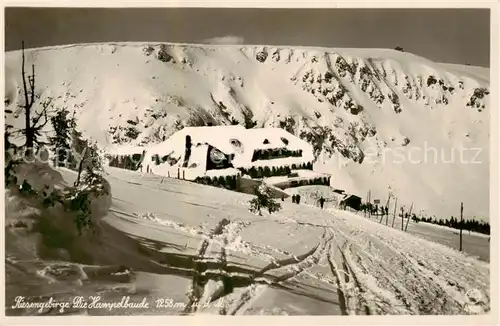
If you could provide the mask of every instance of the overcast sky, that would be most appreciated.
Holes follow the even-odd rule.
[[[441,62],[477,65],[489,68],[490,36],[490,9],[259,9],[173,8],[122,9],[86,8],[48,8],[44,9],[5,8],[5,51],[20,49],[21,40],[25,40],[26,47],[36,47],[67,44],[116,41],[143,41],[197,43],[218,42],[229,43],[342,47],[385,48],[403,47],[407,51]]]

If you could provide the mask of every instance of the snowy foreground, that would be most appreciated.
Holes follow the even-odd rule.
[[[78,258],[86,264],[71,263],[61,255],[55,260],[43,258],[31,244],[36,243],[15,228],[6,228],[7,248],[6,271],[7,315],[46,314],[127,315],[143,314],[170,315],[207,313],[214,314],[362,315],[367,314],[482,314],[490,311],[489,264],[447,247],[386,226],[352,213],[333,209],[322,210],[308,205],[297,205],[285,200],[281,212],[271,215],[257,216],[248,212],[248,201],[251,196],[173,179],[110,168],[106,177],[112,188],[112,200],[109,212],[103,219],[100,234],[85,244],[87,251]],[[62,312],[58,309],[14,309],[15,296],[25,296],[34,300],[74,301],[76,296],[91,303],[91,296],[98,294],[101,302],[85,308],[75,305]],[[65,182],[71,182],[75,176],[73,172],[60,169]],[[112,307],[108,304],[128,300],[129,308]],[[7,219],[14,219],[17,213],[7,210]],[[74,252],[67,245],[70,256]]]

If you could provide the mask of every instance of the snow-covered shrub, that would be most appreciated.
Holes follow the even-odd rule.
[[[427,85],[428,87],[432,85],[437,84],[437,79],[433,76],[432,75],[428,77],[427,81]]]
[[[138,139],[136,138],[140,135],[140,131],[133,127],[127,127],[124,135],[129,138],[134,139]]]
[[[154,51],[154,49],[151,45],[147,45],[143,47],[143,52],[146,56],[150,56]]]
[[[330,83],[334,77],[334,76],[331,72],[327,71],[325,74],[324,79],[326,83]]]
[[[393,108],[396,113],[401,113],[402,111],[400,104],[398,95],[395,93],[391,93],[393,94],[389,94],[389,98],[391,101],[393,105]]]
[[[166,45],[162,44],[157,54],[157,59],[161,61],[166,63],[172,61],[173,61],[173,57],[167,52],[167,48]]]
[[[476,88],[473,93],[468,102],[466,105],[472,107],[478,108],[482,106],[481,101],[486,95],[489,95],[489,91],[485,88]]]
[[[350,113],[354,115],[356,115],[363,111],[364,109],[362,105],[359,104],[355,105],[357,104],[350,106]]]
[[[265,62],[268,56],[268,53],[265,51],[260,51],[256,54],[256,58],[260,63]]]
[[[277,50],[273,52],[272,57],[273,62],[279,62],[280,58],[280,55],[279,50]]]
[[[363,65],[360,69],[360,75],[363,77],[367,76],[371,76],[372,74],[372,73],[369,67],[365,65]]]
[[[14,172],[17,182],[8,186],[10,193],[19,196],[25,200],[29,201],[29,205],[43,209],[50,209],[59,204],[67,214],[55,213],[60,215],[61,223],[65,224],[64,220],[72,218],[77,231],[80,236],[86,228],[94,229],[92,221],[97,216],[103,216],[108,210],[110,203],[110,186],[102,176],[88,169],[82,172],[81,180],[76,186],[64,187],[60,186],[62,179],[60,174],[50,168],[47,164],[38,162],[32,163],[20,163]],[[54,212],[48,211],[40,215],[43,217]],[[69,222],[68,226],[72,226]],[[57,223],[53,221],[50,223]]]
[[[253,213],[257,214],[262,215],[262,209],[267,209],[270,215],[274,212],[278,212],[281,208],[281,204],[275,201],[272,197],[270,188],[265,185],[261,185],[254,188],[256,197],[255,197],[249,201],[250,206],[249,210]]]
[[[345,77],[347,72],[351,71],[350,70],[350,67],[343,57],[339,56],[340,57],[337,57],[335,64],[337,71],[340,77]]]
[[[102,196],[109,195],[109,187],[107,187],[104,179],[101,175],[87,172],[83,177],[82,183],[76,187],[70,189],[70,190],[64,197],[64,205],[68,210],[76,213],[75,218],[75,224],[79,233],[82,234],[82,231],[87,228],[93,229],[92,216],[92,200]]]
[[[284,121],[280,121],[280,128],[283,129],[292,134],[294,134],[294,131],[296,123],[294,118],[290,116],[287,116]]]

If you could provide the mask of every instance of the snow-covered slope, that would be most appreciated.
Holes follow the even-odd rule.
[[[99,217],[99,232],[87,232],[84,237],[74,236],[76,229],[70,216],[57,214],[62,208],[57,206],[49,210],[27,204],[25,199],[7,192],[6,265],[6,315],[53,315],[58,314],[119,315],[141,314],[164,315],[199,313],[260,315],[265,314],[312,315],[419,314],[444,315],[485,314],[491,312],[491,300],[489,263],[480,261],[467,254],[413,235],[352,213],[328,207],[322,209],[305,204],[298,205],[286,200],[281,211],[270,215],[266,212],[259,216],[248,212],[248,202],[252,196],[180,180],[109,167],[106,174],[112,192],[112,202],[106,208],[107,215]],[[118,302],[128,295],[131,303],[149,302],[149,309],[73,307],[62,311],[58,309],[26,309],[12,308],[16,296],[25,296],[37,302],[51,296],[55,302],[71,302],[76,295],[89,302],[97,292],[105,303]],[[53,170],[31,170],[30,183],[41,171],[53,176],[51,183],[72,184],[77,173],[64,169]],[[436,229],[435,239],[441,243],[446,231]],[[466,253],[475,249],[464,241]],[[196,306],[192,298],[199,299]]]
[[[338,49],[272,46],[218,46],[175,44],[128,44],[90,44],[34,49],[27,51],[27,64],[35,63],[37,87],[42,97],[55,97],[58,104],[77,109],[81,128],[103,146],[113,147],[159,143],[183,127],[212,124],[240,124],[249,127],[281,127],[312,143],[318,159],[315,169],[332,174],[332,185],[363,196],[371,189],[373,199],[380,198],[383,202],[391,190],[399,197],[399,202],[408,205],[413,201],[417,211],[424,209],[429,214],[447,217],[459,213],[459,202],[464,201],[466,215],[488,219],[489,193],[489,74],[487,69],[435,63],[412,54],[380,49]],[[20,100],[20,51],[6,53],[6,102],[10,108]],[[467,148],[460,163],[460,147]]]

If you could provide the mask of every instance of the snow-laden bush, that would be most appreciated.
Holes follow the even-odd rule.
[[[110,204],[110,187],[106,180],[100,175],[87,169],[82,172],[80,183],[72,187],[62,187],[62,176],[47,164],[39,162],[29,163],[19,162],[12,172],[14,181],[5,186],[12,196],[17,196],[23,200],[28,201],[30,206],[36,207],[47,210],[41,216],[45,218],[52,215],[55,211],[50,211],[53,208],[65,213],[55,213],[59,218],[66,219],[72,219],[77,231],[80,236],[86,228],[94,230],[94,223],[91,222],[97,216],[101,216],[105,215]],[[43,222],[37,218],[36,222]],[[56,219],[51,222],[56,223]]]
[[[74,216],[74,221],[79,234],[87,227],[92,227],[91,214],[96,213],[90,209],[94,205],[93,199],[109,193],[110,190],[104,179],[98,172],[102,170],[102,160],[99,150],[96,145],[80,138],[78,132],[72,140],[71,150],[82,155],[74,160],[74,165],[67,166],[78,173],[76,181],[73,187],[61,187],[62,178],[60,174],[38,158],[27,161],[26,157],[15,153],[14,148],[8,148],[5,152],[6,165],[5,172],[5,187],[15,194],[19,195],[33,203],[33,205],[48,208],[53,207],[57,204],[61,204],[69,212],[68,216]],[[106,211],[110,203],[104,205]]]
[[[92,214],[98,214],[92,206],[92,201],[102,196],[109,196],[109,186],[101,175],[93,173],[86,173],[83,178],[83,182],[79,186],[71,188],[64,198],[65,200],[65,207],[70,211],[76,212],[75,220],[75,224],[80,235],[84,229],[87,228],[93,229]]]
[[[165,44],[161,44],[160,48],[157,53],[157,59],[161,61],[166,63],[172,61],[173,61],[173,57],[167,52],[167,48]]]
[[[143,52],[146,56],[150,56],[154,51],[154,49],[151,45],[147,45],[143,47]]]
[[[433,85],[436,84],[437,84],[437,80],[434,76],[430,75],[427,80],[427,85],[428,87]]]
[[[262,209],[267,209],[270,215],[274,212],[278,212],[282,208],[280,203],[276,202],[272,197],[270,188],[263,184],[255,188],[255,195],[257,196],[249,201],[250,206],[249,210],[253,213],[257,214],[262,215]]]
[[[268,56],[268,53],[267,52],[263,50],[263,51],[258,52],[256,55],[256,59],[260,62],[262,63],[265,62]]]
[[[481,100],[487,95],[489,95],[489,93],[488,89],[484,88],[475,88],[474,91],[466,105],[470,107],[480,108],[484,108],[484,105]]]

